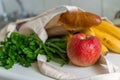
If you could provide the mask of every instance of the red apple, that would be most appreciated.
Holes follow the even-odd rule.
[[[68,41],[67,48],[67,54],[72,63],[78,66],[89,66],[94,64],[99,58],[101,54],[101,49],[102,49],[101,45],[101,41],[96,37],[94,36],[81,33],[77,34],[76,34]]]

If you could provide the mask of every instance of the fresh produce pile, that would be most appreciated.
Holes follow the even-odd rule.
[[[17,63],[18,63],[23,66],[28,67],[34,62],[37,61],[37,55],[39,54],[48,56],[47,57],[47,61],[50,61],[51,60],[61,64],[62,65],[66,64],[70,61],[69,60],[66,53],[66,39],[64,38],[59,38],[49,39],[44,43],[40,40],[36,38],[34,33],[32,33],[28,36],[24,35],[25,34],[20,34],[16,32],[12,32],[14,33],[11,33],[10,37],[6,37],[6,39],[5,40],[1,42],[0,53],[0,66],[4,67],[4,68],[8,69],[12,68],[13,65]]]
[[[66,12],[61,15],[60,20],[63,24],[64,22],[64,24],[66,28],[70,33],[70,34],[75,35],[72,33],[79,33],[79,32],[95,36],[99,38],[101,40],[102,44],[102,53],[104,56],[107,52],[111,51],[116,53],[120,53],[120,35],[119,37],[120,32],[120,28],[119,28],[110,22],[105,19],[100,18],[99,16],[88,12],[83,12],[79,10],[77,11],[73,11],[69,12],[69,11]]]
[[[31,63],[35,62],[38,59],[36,58],[38,54],[45,55],[46,55],[47,59],[48,62],[52,60],[58,63],[62,66],[65,64],[68,64],[70,60],[74,65],[81,66],[89,66],[94,64],[97,62],[101,55],[105,55],[107,52],[111,51],[116,53],[120,53],[120,35],[119,37],[120,32],[120,28],[119,28],[115,26],[111,23],[103,19],[97,15],[89,12],[84,12],[78,9],[79,10],[71,11],[67,11],[61,14],[58,20],[58,23],[55,23],[58,25],[52,25],[52,27],[45,27],[46,30],[48,34],[48,40],[44,43],[39,39],[35,37],[34,33],[33,33],[28,36],[14,32],[9,36],[11,37],[6,37],[6,39],[5,40],[1,42],[0,51],[0,66],[5,67],[3,68],[9,69],[15,64],[17,63],[23,66],[27,67],[31,65]],[[53,21],[55,20],[51,21],[50,22],[55,22]],[[48,26],[49,23],[46,25]]]

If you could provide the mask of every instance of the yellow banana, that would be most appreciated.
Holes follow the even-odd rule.
[[[82,32],[86,34],[89,34],[95,36],[95,34],[93,30],[91,29],[93,28],[87,28],[89,29],[85,29],[80,32]]]
[[[103,22],[99,25],[94,27],[96,28],[107,33],[112,35],[119,39],[120,39],[120,35],[119,37],[120,32],[120,28],[119,28],[112,24],[106,21],[101,21]]]
[[[95,36],[95,33],[93,29],[91,28],[87,28],[89,29],[82,30],[83,33],[88,34]],[[103,44],[102,45],[102,54],[105,55],[106,55],[106,54],[108,51],[107,47]]]
[[[109,52],[108,48],[103,44],[102,45],[102,54],[105,55]]]
[[[120,40],[113,36],[107,33],[93,27],[91,28],[94,30],[95,34],[102,42],[108,49],[114,52],[119,53],[120,53]]]
[[[69,39],[73,37],[73,34],[69,34],[64,37],[68,40],[67,41],[71,40]]]

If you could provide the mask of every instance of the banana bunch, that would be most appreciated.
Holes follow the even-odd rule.
[[[86,34],[90,34],[91,35],[96,36],[94,29],[90,28],[86,29],[81,31],[81,32]],[[107,47],[102,43],[102,54],[105,55],[106,55],[108,51],[109,51]]]
[[[100,25],[92,27],[88,30],[84,30],[83,32],[87,34],[93,34],[99,38],[101,40],[102,44],[102,54],[104,55],[109,51],[115,52],[116,53],[120,53],[120,28],[119,28],[112,24],[106,21],[102,21],[102,23]]]

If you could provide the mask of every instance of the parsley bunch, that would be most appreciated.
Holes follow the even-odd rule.
[[[25,34],[20,34],[16,32],[12,32],[14,33],[11,33],[10,37],[6,37],[6,39],[4,41],[0,42],[0,66],[4,67],[4,68],[8,69],[12,68],[13,65],[17,63],[18,63],[23,66],[26,67],[32,66],[31,65],[31,63],[35,62],[37,60],[37,56],[38,54],[45,55],[46,55],[48,63],[50,60],[51,62],[51,60],[61,64],[62,65],[66,64],[70,61],[69,60],[66,53],[66,39],[62,38],[52,39],[48,39],[43,45],[42,41],[36,38],[34,33],[32,33],[28,36],[24,35]]]

